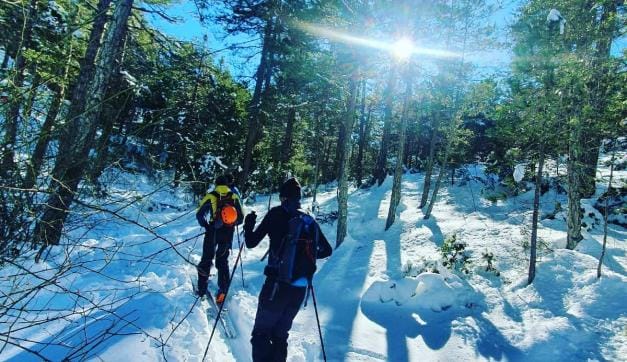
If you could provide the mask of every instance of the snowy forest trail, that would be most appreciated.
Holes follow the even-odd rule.
[[[350,190],[347,238],[331,257],[320,262],[314,282],[328,361],[516,360],[619,360],[627,351],[624,327],[627,321],[627,283],[626,230],[614,225],[610,229],[603,279],[596,280],[596,265],[602,238],[602,227],[587,215],[589,227],[576,251],[565,250],[565,222],[563,212],[541,221],[538,273],[533,284],[526,286],[532,190],[493,203],[485,196],[491,182],[480,167],[469,166],[466,179],[442,187],[431,218],[425,221],[419,207],[424,175],[405,174],[396,224],[384,231],[393,179],[389,178],[379,187]],[[202,250],[202,236],[193,214],[195,203],[183,192],[165,188],[155,194],[153,182],[122,173],[112,193],[124,203],[142,194],[152,197],[121,211],[126,219],[152,226],[155,234],[106,213],[93,214],[95,228],[75,232],[88,235],[81,244],[68,252],[76,264],[86,260],[95,272],[62,280],[64,287],[84,293],[97,293],[97,298],[111,303],[111,310],[103,310],[96,319],[62,321],[23,338],[46,340],[48,335],[65,336],[67,347],[46,347],[42,353],[52,359],[82,345],[85,336],[104,335],[113,329],[117,334],[90,347],[85,360],[200,361],[212,327],[202,304],[196,303],[190,283]],[[227,339],[218,331],[208,352],[208,361],[250,361],[250,340],[265,263],[260,261],[269,243],[265,239],[256,249],[243,249],[245,287],[237,270],[226,305],[240,335],[235,339]],[[299,313],[290,332],[288,362],[319,361],[322,357],[312,300]],[[453,236],[466,247],[468,273],[454,273],[442,266],[442,248]],[[317,195],[323,216],[336,210],[336,188],[328,185]],[[65,308],[71,300],[43,289],[39,296],[42,308]],[[551,189],[542,197],[542,214],[550,213],[565,196]],[[0,359],[12,361],[35,361],[39,358],[16,348],[7,348]],[[63,251],[44,262],[30,265],[33,271],[46,270],[67,256]],[[261,221],[267,210],[268,197],[259,197],[246,211],[256,210]],[[326,236],[334,243],[335,221],[320,224]],[[493,267],[500,273],[486,271],[485,252],[493,253]],[[237,255],[238,237],[234,238],[230,259],[232,266]],[[586,215],[599,212],[591,207],[592,200],[585,200]],[[312,199],[306,198],[302,206],[309,207]]]
[[[469,182],[443,188],[432,217],[426,221],[418,208],[423,175],[415,174],[405,176],[398,220],[388,231],[384,231],[392,181],[390,177],[382,186],[364,190],[353,190],[349,199],[349,237],[320,268],[314,280],[328,359],[334,361],[494,360],[539,360],[556,357],[554,343],[566,343],[559,353],[578,358],[599,358],[625,341],[608,340],[607,346],[600,346],[595,339],[599,334],[609,340],[625,321],[626,309],[617,302],[624,293],[626,277],[621,266],[606,279],[616,292],[602,292],[599,286],[585,286],[595,290],[581,291],[582,286],[541,270],[536,284],[527,288],[523,282],[528,262],[524,247],[531,215],[531,193],[526,193],[507,202],[494,203],[481,197],[481,183]],[[452,234],[468,243],[474,270],[464,281],[449,274],[453,292],[441,294],[437,284],[423,292],[421,301],[415,301],[417,265],[422,261],[440,260],[443,241]],[[540,255],[547,258],[546,267],[551,272],[552,264],[561,265],[564,258],[588,279],[583,284],[592,282],[588,275],[594,272],[594,260],[573,252],[558,250],[558,257],[547,256],[566,239],[563,225],[553,220],[544,220],[540,232],[544,244]],[[290,361],[308,361],[322,358],[311,303],[296,317],[290,336]],[[589,298],[600,292],[606,295],[590,303],[612,311],[605,331],[595,332],[596,319],[574,318],[567,306],[581,304],[568,295],[576,293]],[[254,271],[248,290],[237,295],[239,305],[245,301],[252,307],[263,276]],[[491,250],[495,255],[497,269],[502,270],[500,279],[486,271],[481,252]],[[332,211],[335,203],[334,190],[322,195],[322,211]],[[560,195],[552,191],[544,195],[543,210],[549,212]],[[263,251],[254,250],[245,266],[247,271],[260,269],[256,262]],[[598,253],[598,229],[586,247],[593,253]],[[617,243],[617,238],[609,255],[624,256],[624,247]],[[333,225],[324,224],[323,229],[327,235],[334,235]],[[580,275],[570,272],[566,279],[578,279]],[[624,231],[618,228],[612,231],[617,237]],[[250,315],[248,326],[252,327],[254,309]],[[623,265],[626,259],[619,259],[615,264]]]

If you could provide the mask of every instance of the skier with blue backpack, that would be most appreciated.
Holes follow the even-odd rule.
[[[268,263],[264,271],[266,279],[259,296],[257,312],[251,338],[253,362],[266,362],[285,361],[287,357],[287,338],[293,321],[310,290],[313,294],[312,279],[316,269],[316,260],[328,257],[332,254],[332,248],[313,217],[300,209],[301,187],[296,178],[291,178],[280,187],[279,194],[281,205],[270,209],[258,227],[254,230],[256,219],[254,212],[247,215],[244,222],[244,235],[247,248],[255,248],[265,236],[269,234],[270,242],[268,257]]]

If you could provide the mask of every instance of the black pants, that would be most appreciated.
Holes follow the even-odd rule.
[[[199,290],[206,290],[213,260],[215,256],[215,264],[218,271],[218,287],[224,291],[228,288],[229,278],[229,270],[228,259],[231,247],[233,235],[233,228],[221,228],[216,230],[211,227],[205,233],[203,245],[203,253],[200,261],[197,267],[198,275],[198,286]]]
[[[306,292],[306,288],[302,287],[295,287],[287,284],[277,283],[271,279],[266,279],[259,296],[258,308],[252,333],[251,343],[252,345],[252,357],[254,362],[282,362],[286,361],[287,355],[287,345],[288,333],[304,299]]]

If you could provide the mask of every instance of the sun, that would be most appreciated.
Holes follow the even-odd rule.
[[[406,38],[400,38],[395,43],[391,44],[390,49],[391,53],[399,60],[408,60],[414,51],[414,44],[410,39]]]

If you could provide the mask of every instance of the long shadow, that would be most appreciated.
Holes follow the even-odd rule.
[[[580,312],[574,315],[570,312],[567,300],[573,289],[581,288],[581,285],[574,285],[573,280],[576,280],[576,275],[583,275],[590,270],[573,260],[569,263],[569,267],[564,267],[564,261],[556,259],[544,263],[538,270],[533,286],[542,300],[538,307],[549,311],[553,316],[567,318],[569,322],[576,330],[561,331],[552,335],[552,339],[543,344],[536,345],[529,351],[530,355],[540,354],[542,351],[550,349],[549,344],[561,343],[561,356],[574,357],[581,360],[606,360],[600,341],[609,339],[613,333],[610,328],[599,328],[598,322],[614,321],[627,314],[627,306],[624,302],[625,296],[625,287],[622,278],[609,276],[587,283],[586,287],[593,290],[585,292],[588,296],[595,295],[586,302],[579,301]],[[575,252],[563,251],[564,254],[569,253],[573,256],[562,255],[562,258],[576,258]],[[579,314],[587,317],[583,319]]]
[[[345,359],[349,350],[353,324],[358,312],[361,294],[369,269],[369,263],[374,247],[374,240],[383,233],[385,220],[378,218],[379,207],[389,187],[383,186],[369,190],[358,190],[349,196],[349,201],[353,207],[349,210],[349,237],[333,254],[316,274],[314,278],[314,285],[322,286],[315,292],[322,307],[332,315],[323,324],[325,340],[333,342],[328,344],[327,356],[330,361],[340,361]],[[333,235],[326,224],[323,228],[327,236]],[[332,287],[323,288],[324,284]]]
[[[368,262],[374,247],[374,242],[368,241],[360,244],[355,242],[341,246],[315,276],[314,285],[329,285],[334,287],[326,288],[320,288],[316,293],[320,304],[327,310],[331,312],[331,317],[324,324],[324,339],[333,343],[328,343],[328,359],[332,361],[339,361],[344,359],[349,350],[353,323],[358,311],[360,300],[360,295],[369,270]]]
[[[426,227],[431,231],[432,235],[431,240],[437,247],[441,247],[444,242],[444,236],[441,229],[438,224],[436,216],[431,215],[429,219],[425,220],[421,220],[416,226],[420,226],[424,225]]]
[[[489,360],[521,360],[523,356],[522,352],[511,344],[489,320],[485,318],[481,314],[485,304],[482,299],[475,298],[474,303],[466,305],[453,305],[439,312],[415,305],[411,307],[411,297],[402,304],[395,300],[384,300],[376,298],[376,289],[372,289],[375,293],[362,300],[361,309],[366,317],[386,329],[387,351],[388,361],[409,361],[409,351],[406,338],[414,339],[419,336],[423,339],[424,345],[432,351],[442,350],[451,338],[453,321],[470,317],[474,319],[476,324],[460,334],[460,338],[473,338],[477,346],[476,353]],[[400,286],[406,290],[414,290],[418,282],[412,279],[404,279]],[[372,287],[388,288],[392,285],[384,284]],[[465,289],[469,287],[468,283],[464,280]]]

